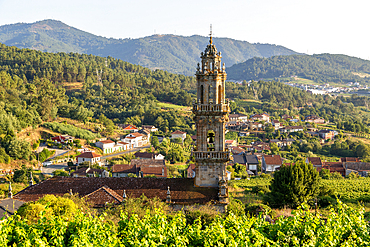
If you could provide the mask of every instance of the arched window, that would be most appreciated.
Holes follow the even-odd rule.
[[[209,103],[214,103],[214,88],[210,85],[209,86],[208,94],[209,96],[209,100],[208,98]]]
[[[202,84],[200,87],[200,100],[201,104],[204,104],[204,89]]]
[[[207,151],[215,151],[215,132],[213,130],[209,130],[207,133]]]
[[[223,94],[222,90],[222,86],[220,84],[218,87],[218,104],[219,104],[223,103],[221,102],[222,98],[222,92]]]

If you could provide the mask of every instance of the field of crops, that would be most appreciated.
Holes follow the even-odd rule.
[[[305,209],[297,210],[292,217],[282,217],[276,220],[275,224],[265,221],[263,217],[251,217],[230,215],[226,216],[217,216],[205,226],[199,219],[191,223],[187,222],[185,215],[181,212],[174,216],[170,217],[160,211],[153,215],[147,215],[141,219],[135,215],[129,217],[123,213],[118,224],[105,220],[104,216],[96,217],[80,213],[69,219],[51,216],[47,218],[43,216],[37,223],[30,223],[16,215],[0,223],[0,246],[370,246],[369,228],[361,212],[340,203],[333,209],[327,219],[325,220]]]

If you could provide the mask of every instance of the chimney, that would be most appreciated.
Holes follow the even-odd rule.
[[[122,198],[123,196],[122,204],[124,204],[126,202],[127,198],[126,192],[124,189],[123,194]]]
[[[168,185],[167,195],[166,199],[166,203],[171,203],[171,195],[170,188]]]
[[[33,186],[34,184],[33,177],[32,176],[32,172],[30,172],[29,185],[29,186]]]
[[[11,186],[11,182],[9,182],[9,189],[8,196],[9,198],[13,198],[12,187]]]

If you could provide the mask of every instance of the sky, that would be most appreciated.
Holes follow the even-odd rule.
[[[0,25],[19,23],[31,23],[46,19],[52,19],[61,21],[68,25],[93,34],[109,38],[136,38],[148,36],[155,34],[172,34],[185,36],[198,35],[207,36],[210,32],[211,23],[214,37],[224,37],[256,43],[264,43],[281,45],[298,52],[309,54],[329,53],[334,54],[343,54],[370,60],[370,51],[369,46],[370,0],[353,0],[349,1],[337,0],[243,0],[187,0],[183,1],[173,0],[106,0],[102,1],[92,0],[0,0]]]

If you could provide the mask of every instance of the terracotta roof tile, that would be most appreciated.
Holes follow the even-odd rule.
[[[112,170],[113,173],[132,173],[136,174],[137,170],[136,172],[136,167],[135,165],[127,164],[115,164],[117,165],[113,165]]]
[[[114,141],[110,140],[104,140],[99,142],[101,142],[101,143],[105,144],[116,143]]]
[[[320,157],[309,157],[307,158],[309,163],[313,163],[311,164],[315,166],[319,165],[322,165],[322,162]]]
[[[280,156],[281,155],[264,155],[264,158],[267,165],[282,165],[282,160]]]
[[[93,207],[103,207],[106,203],[115,204],[119,204],[123,201],[123,197],[116,193],[115,191],[104,185],[104,186],[100,188],[85,196],[84,197],[87,201],[91,203]]]
[[[344,157],[340,158],[341,162],[360,162],[359,158],[355,157]]]
[[[90,158],[101,157],[101,155],[97,154],[94,152],[85,152],[77,156],[75,157],[77,158]]]
[[[25,201],[35,201],[48,194],[52,194],[60,196],[70,192],[71,188],[73,193],[77,193],[81,197],[87,196],[105,185],[119,195],[123,195],[123,190],[126,190],[127,196],[135,198],[139,197],[143,194],[149,198],[157,197],[162,200],[165,201],[167,194],[167,187],[170,187],[172,202],[178,204],[203,204],[212,201],[218,201],[218,189],[216,188],[194,187],[194,179],[188,178],[117,178],[113,177],[105,178],[100,178],[96,177],[86,178],[54,177],[40,183],[22,190],[14,196],[14,199]],[[96,192],[96,196],[102,198],[103,191]],[[95,197],[91,195],[91,200]]]
[[[179,130],[177,130],[171,133],[172,134],[184,134],[187,132],[183,132]]]

